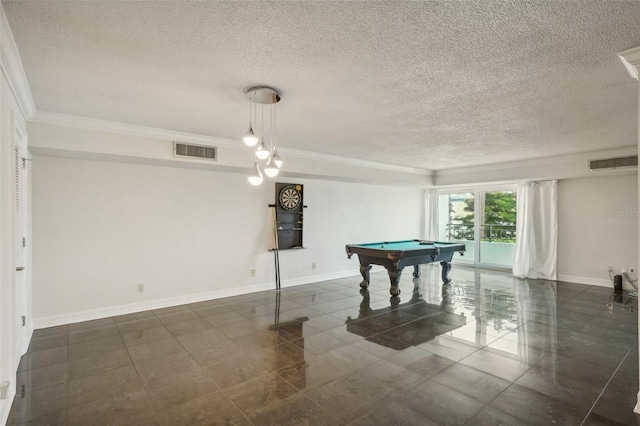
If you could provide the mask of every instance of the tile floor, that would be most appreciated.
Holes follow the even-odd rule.
[[[369,292],[360,293],[356,277],[245,295],[37,330],[19,367],[18,388],[23,391],[14,399],[9,425],[340,425],[527,425],[598,425],[639,424],[633,412],[638,386],[637,300],[626,292],[617,296],[606,288],[559,282],[514,279],[506,274],[454,267],[451,274],[453,281],[443,294],[438,266],[422,266],[422,278],[413,281],[408,268],[402,279],[400,300],[390,300],[387,274],[374,272]]]

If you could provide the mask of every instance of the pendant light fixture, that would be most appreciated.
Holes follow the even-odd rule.
[[[250,147],[252,147],[256,145],[258,141],[258,138],[256,137],[254,132],[251,126],[250,126],[248,131],[246,135],[245,135],[243,139],[246,145]]]
[[[256,157],[260,160],[265,160],[269,158],[270,154],[270,152],[266,147],[263,139],[256,149]]]
[[[253,102],[249,102],[250,110],[250,121],[248,130],[243,139],[244,143],[248,146],[251,147],[255,146],[258,142],[258,138],[255,134],[252,125],[252,116],[251,112],[252,108],[251,107]],[[255,112],[255,107],[254,110]]]
[[[254,86],[245,90],[245,95],[250,104],[250,120],[249,129],[243,139],[247,146],[252,147],[256,146],[255,151],[255,159],[253,169],[248,179],[252,185],[260,185],[263,180],[262,170],[267,177],[276,177],[282,164],[282,160],[276,150],[276,105],[281,99],[279,92],[274,88],[266,86]],[[265,104],[269,107],[269,126],[265,135],[264,116],[264,108]],[[261,109],[260,126],[258,126],[257,108],[257,104],[261,104]],[[268,136],[270,141],[269,145],[265,144],[265,140]],[[260,127],[260,135],[254,132]],[[253,107],[253,120],[252,117],[252,105]]]
[[[272,157],[273,161],[278,168],[278,169],[282,166],[283,162],[276,149],[274,147],[273,155]]]
[[[254,164],[253,170],[252,171],[248,178],[249,182],[253,185],[256,186],[261,184],[263,180],[263,176],[258,166],[257,160]]]
[[[267,176],[271,178],[277,176],[279,173],[279,169],[273,160],[273,157],[270,157],[265,167],[264,172]]]
[[[273,178],[279,174],[279,169],[283,161],[280,158],[280,166],[276,162],[274,157],[278,155],[275,147],[276,139],[276,121],[275,108],[271,118],[271,126],[272,130],[271,137],[271,143],[268,160],[264,170],[264,172],[268,177]]]

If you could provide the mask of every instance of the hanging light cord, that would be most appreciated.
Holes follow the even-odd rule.
[[[275,123],[275,104],[276,103],[272,104],[271,113],[271,139],[270,154],[270,158],[273,154],[275,143],[275,133],[274,129]]]

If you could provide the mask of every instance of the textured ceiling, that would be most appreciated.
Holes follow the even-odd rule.
[[[637,87],[616,55],[620,51],[640,45],[640,1],[464,1],[288,2],[2,1],[18,47],[38,111],[47,111],[239,140],[248,125],[248,104],[242,92],[249,85],[268,84],[281,90],[283,100],[278,106],[279,144],[283,147],[427,169],[440,169],[631,146],[637,143]]]

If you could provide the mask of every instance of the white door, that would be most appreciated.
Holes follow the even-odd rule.
[[[28,198],[26,177],[29,176],[26,172],[27,143],[26,133],[20,124],[14,118],[13,122],[14,150],[14,188],[15,210],[15,264],[16,268],[15,275],[15,306],[14,313],[15,317],[16,361],[27,351],[28,339],[26,323],[27,317],[27,291],[28,275],[26,249],[27,236],[28,206],[27,202]]]

